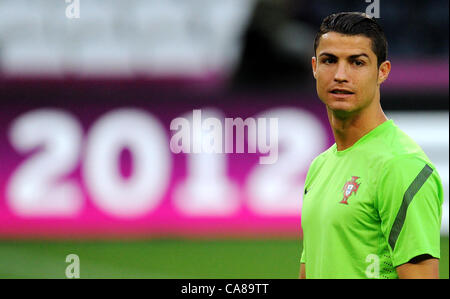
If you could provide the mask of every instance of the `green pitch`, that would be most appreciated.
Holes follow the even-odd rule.
[[[0,240],[0,278],[65,278],[65,272],[67,265],[66,256],[70,254],[78,254],[80,261],[80,278],[294,278],[298,277],[301,242],[297,239],[283,239],[209,240],[157,239],[159,240],[119,241],[25,241]],[[449,278],[449,237],[441,239],[441,251],[440,274],[441,278]]]

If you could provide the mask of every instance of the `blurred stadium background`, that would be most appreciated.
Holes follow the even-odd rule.
[[[67,254],[78,254],[82,278],[297,278],[301,247],[300,215],[303,184],[307,169],[313,157],[331,145],[333,141],[324,111],[317,98],[310,68],[314,35],[323,17],[338,11],[366,11],[367,1],[232,0],[0,0],[0,278],[65,278]],[[391,76],[382,88],[382,104],[388,115],[420,144],[439,170],[445,190],[442,227],[441,278],[448,278],[449,113],[448,108],[448,1],[379,1],[379,14],[389,42],[389,58],[393,65]],[[258,165],[260,154],[173,154],[169,148],[171,120],[181,116],[189,117],[194,109],[201,109],[203,118],[213,116],[218,118],[279,117],[279,160],[273,165]]]

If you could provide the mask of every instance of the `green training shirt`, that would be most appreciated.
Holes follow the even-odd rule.
[[[303,235],[303,250],[300,263],[305,263],[306,278],[398,278],[395,267],[408,262],[415,256],[427,254],[440,259],[440,231],[443,197],[442,183],[436,169],[422,150],[414,141],[396,126],[392,120],[388,120],[365,135],[349,148],[338,152],[335,144],[313,160],[309,169],[305,183],[301,220]]]

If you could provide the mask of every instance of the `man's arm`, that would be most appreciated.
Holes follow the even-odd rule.
[[[391,257],[399,278],[439,278],[440,237],[443,197],[443,188],[437,171],[420,159],[402,156],[393,160],[386,164],[384,174],[380,176],[377,197],[375,202],[381,219],[381,228],[391,249]],[[417,256],[418,251],[422,255]]]
[[[423,255],[416,257],[409,261],[409,262],[399,266],[396,268],[398,275],[400,279],[439,279],[439,259],[434,258],[429,255]]]
[[[300,263],[300,271],[299,278],[302,279],[306,279],[306,273],[305,266],[306,264],[304,263]]]

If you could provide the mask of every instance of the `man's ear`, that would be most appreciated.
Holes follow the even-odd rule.
[[[313,56],[312,59],[312,69],[314,78],[317,79],[316,75],[317,67],[317,60],[315,56]]]
[[[378,85],[381,85],[388,77],[391,69],[391,65],[390,61],[386,60],[380,66],[378,72]]]

